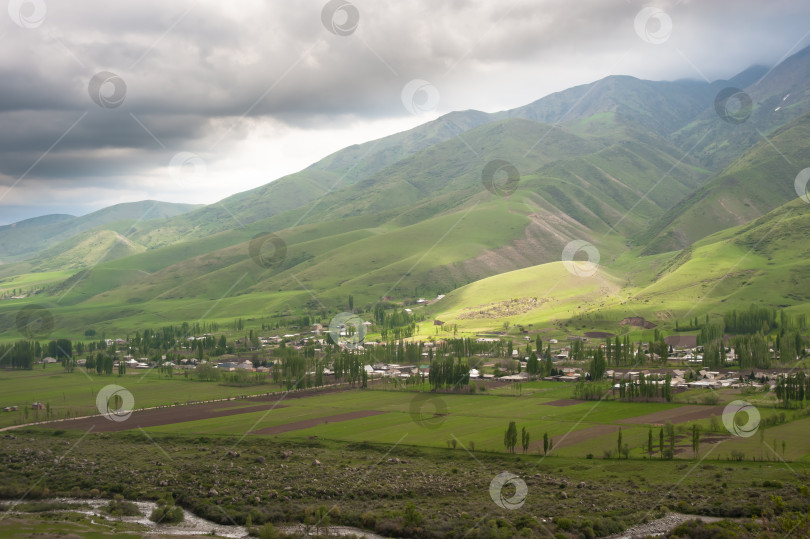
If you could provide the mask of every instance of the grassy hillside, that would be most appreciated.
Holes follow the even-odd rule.
[[[807,141],[810,137],[810,114],[805,114],[771,135],[768,140],[762,140],[727,167],[724,171],[682,200],[655,223],[636,236],[637,242],[646,245],[645,253],[663,252],[683,248],[711,233],[755,219],[798,196],[794,187],[794,180],[799,171],[810,165],[807,155]]]
[[[433,306],[432,316],[458,326],[460,331],[478,331],[501,328],[505,322],[527,326],[554,327],[568,331],[599,329],[620,333],[632,330],[618,323],[625,317],[642,316],[665,329],[674,330],[675,321],[697,316],[718,316],[731,309],[745,309],[753,304],[810,314],[810,247],[804,239],[810,231],[810,205],[798,199],[748,224],[722,231],[695,244],[691,249],[659,255],[639,257],[637,251],[626,253],[603,267],[593,277],[575,277],[558,262],[494,276],[458,289]],[[541,300],[535,308],[518,312],[506,311],[510,300],[534,296]],[[493,312],[500,312],[503,316],[488,316]]]
[[[168,203],[148,200],[139,202],[119,204],[79,217],[60,215],[53,215],[35,218],[11,225],[0,227],[0,262],[7,263],[29,258],[45,249],[87,231],[114,223],[126,221],[137,222],[171,218],[188,212],[200,206],[196,205]]]
[[[726,86],[742,89],[750,100],[747,107],[743,104],[743,110],[736,111],[741,102],[736,99],[730,100],[728,109],[733,121],[723,121],[713,105],[707,106],[706,110],[672,135],[672,140],[683,149],[692,149],[692,154],[708,168],[717,171],[727,166],[749,147],[763,140],[763,135],[769,137],[776,130],[810,111],[810,92],[808,88],[810,69],[810,46],[785,59],[781,64],[751,80],[731,80]]]
[[[144,203],[111,208],[80,218],[52,216],[0,229],[0,248],[15,238],[29,238],[25,261],[0,267],[3,290],[42,289],[37,296],[0,303],[3,338],[14,337],[14,315],[22,305],[37,302],[53,312],[57,321],[55,332],[66,337],[90,327],[115,333],[165,323],[245,317],[254,321],[299,313],[332,313],[346,309],[349,295],[362,310],[384,297],[403,302],[455,291],[425,313],[446,318],[468,331],[490,330],[516,318],[505,305],[486,306],[481,320],[463,309],[517,298],[538,297],[540,304],[519,315],[531,324],[612,327],[625,316],[642,315],[663,324],[689,311],[716,312],[728,305],[749,303],[773,279],[778,283],[773,301],[781,305],[802,304],[803,295],[782,288],[802,281],[794,247],[778,244],[769,256],[747,250],[744,241],[756,231],[736,227],[689,246],[705,236],[759,218],[793,198],[793,178],[803,165],[810,128],[810,113],[782,126],[774,119],[770,134],[713,177],[711,168],[721,161],[705,158],[722,147],[741,148],[739,137],[721,130],[705,139],[718,146],[692,154],[682,148],[719,89],[729,84],[756,86],[767,96],[798,84],[807,55],[805,51],[775,69],[759,84],[764,69],[749,69],[731,81],[659,83],[618,76],[549,96],[519,109],[493,114],[470,111],[452,113],[411,130],[336,152],[298,173],[200,209]],[[575,239],[590,242],[601,252],[601,273],[587,281],[569,274],[560,262],[564,246]],[[277,264],[263,265],[250,249],[271,233],[283,252]],[[486,167],[497,160],[515,168],[509,184],[503,168],[487,182]],[[805,101],[797,98],[790,115],[802,110]]]

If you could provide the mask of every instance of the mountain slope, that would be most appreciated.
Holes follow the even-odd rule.
[[[677,251],[714,231],[760,217],[792,198],[792,179],[803,164],[810,127],[806,115],[772,131],[722,171],[715,174],[679,144],[693,140],[685,134],[710,105],[718,88],[729,84],[688,81],[656,83],[625,77],[612,77],[550,96],[520,109],[491,115],[475,111],[455,112],[411,130],[336,152],[302,171],[212,205],[169,218],[149,221],[103,213],[94,228],[78,232],[64,225],[68,238],[49,238],[48,250],[0,270],[10,289],[19,289],[19,271],[42,271],[44,289],[37,297],[0,303],[0,321],[13,328],[13,313],[30,299],[52,308],[65,334],[89,327],[117,332],[162,323],[241,317],[266,320],[286,314],[345,311],[349,295],[364,309],[385,297],[405,302],[450,291],[483,279],[496,284],[499,275],[551,263],[555,271],[541,272],[532,290],[547,285],[562,301],[553,309],[542,310],[543,321],[565,320],[596,312],[605,321],[634,309],[662,322],[695,306],[695,297],[705,297],[701,309],[712,310],[733,293],[724,283],[742,284],[724,276],[737,261],[762,263],[761,256],[733,240],[748,233],[741,228],[698,241],[690,250]],[[574,239],[589,242],[600,251],[605,272],[595,287],[559,272],[563,248]],[[271,232],[280,255],[278,264],[262,265],[254,246]],[[499,159],[509,165],[492,176],[493,185],[485,185],[485,170]],[[704,137],[714,145],[701,155],[715,155],[725,144],[721,135]],[[740,74],[733,83],[748,83],[763,71],[755,68]],[[783,65],[773,78],[773,89],[790,79]],[[73,275],[58,283],[58,269],[73,268]],[[517,172],[514,183],[502,183],[509,166]],[[54,217],[52,226],[71,224],[73,219]],[[782,267],[784,245],[772,255]],[[775,177],[791,181],[773,186],[764,181]],[[630,249],[633,236],[648,249]],[[740,145],[731,132],[728,145]],[[759,279],[767,283],[768,264]],[[20,230],[45,223],[21,224]],[[717,294],[707,290],[717,281]],[[637,234],[653,225],[648,235]]]
[[[479,331],[500,328],[507,320],[511,325],[569,328],[576,330],[597,328],[617,333],[630,331],[630,327],[619,324],[625,317],[640,316],[653,321],[666,331],[674,331],[675,321],[706,316],[719,316],[732,309],[745,310],[752,304],[777,309],[786,308],[793,312],[810,314],[810,245],[805,240],[810,231],[810,204],[797,199],[748,224],[724,230],[702,240],[683,252],[643,257],[630,256],[600,267],[594,275],[577,277],[567,271],[559,261],[493,276],[457,289],[430,308],[429,315],[459,326],[460,331]],[[522,309],[509,306],[513,299],[537,297],[539,302]],[[637,283],[630,277],[639,267],[646,267],[647,278]]]
[[[672,140],[682,148],[691,149],[691,154],[712,170],[719,170],[727,166],[749,147],[771,136],[772,132],[802,116],[810,110],[810,47],[806,47],[747,85],[731,83],[727,85],[743,89],[750,99],[750,108],[736,109],[742,102],[736,99],[729,99],[727,109],[733,121],[723,121],[714,106],[709,107],[693,121],[674,134]]]
[[[747,86],[767,70],[761,67],[749,68],[731,80],[709,83],[691,80],[669,81],[647,81],[628,76],[610,76],[595,82],[552,94],[525,106],[497,114],[496,117],[517,117],[550,124],[560,123],[564,125],[604,113],[614,114],[625,123],[661,136],[667,137],[685,126],[712,104],[715,94],[726,85],[742,84]]]
[[[807,154],[807,142],[810,138],[810,112],[774,132],[767,141],[763,140],[746,152],[723,171],[687,197],[682,200],[656,223],[636,238],[639,243],[646,245],[645,253],[649,254],[682,249],[695,241],[716,231],[750,221],[797,197],[793,182],[798,172],[810,164]]]
[[[511,119],[520,119],[543,124],[562,123],[571,134],[588,137],[607,138],[606,144],[614,143],[623,131],[666,138],[692,121],[694,117],[711,105],[717,91],[728,84],[747,85],[764,72],[766,68],[751,68],[733,79],[709,84],[701,81],[647,81],[625,76],[614,76],[550,95],[523,107],[492,114],[475,111],[454,112],[407,131],[344,149],[324,158],[303,170],[252,190],[229,197],[215,204],[164,223],[141,226],[133,237],[136,242],[151,247],[168,245],[176,241],[202,237],[278,215],[291,209],[302,208],[317,201],[327,193],[358,185],[364,189],[419,155],[423,158],[427,149],[435,149],[443,143],[456,141],[456,158],[479,159],[477,146],[466,147],[466,140],[476,128]],[[508,160],[505,154],[510,153],[522,173],[530,172],[543,164],[539,162],[523,167],[524,153],[545,134],[530,136],[500,157]],[[582,124],[607,115],[612,119],[594,132],[594,123]],[[388,193],[397,196],[404,193],[388,188]],[[419,196],[411,192],[405,195],[412,201]],[[479,170],[485,165],[478,163]]]
[[[131,237],[135,242],[151,247],[158,247],[181,241],[204,237],[275,216],[281,213],[303,207],[337,189],[345,188],[372,177],[385,168],[408,156],[455,137],[460,133],[491,121],[490,115],[477,111],[453,112],[407,131],[345,148],[328,156],[299,172],[283,177],[257,188],[230,196],[219,202],[164,223],[152,223],[139,226]]]
[[[199,205],[168,203],[148,200],[137,202],[114,205],[80,217],[53,215],[31,219],[11,225],[0,227],[0,261],[7,263],[28,258],[40,251],[89,230],[123,220],[147,221],[158,219],[165,219],[180,215],[199,207]]]

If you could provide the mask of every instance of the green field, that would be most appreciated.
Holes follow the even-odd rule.
[[[188,510],[217,524],[274,523],[304,522],[320,504],[330,509],[330,522],[372,530],[383,536],[432,533],[486,537],[491,535],[541,537],[564,532],[602,537],[660,517],[671,511],[707,516],[756,517],[783,502],[791,512],[803,508],[801,489],[810,470],[807,436],[810,418],[802,412],[759,406],[763,421],[786,411],[784,424],[761,429],[766,435],[740,439],[725,432],[710,432],[710,419],[675,421],[676,459],[662,459],[657,447],[660,424],[627,423],[646,414],[673,413],[702,406],[674,403],[597,401],[571,402],[572,384],[560,382],[530,382],[518,387],[506,385],[473,394],[374,389],[356,389],[282,399],[268,410],[194,421],[181,421],[187,406],[175,407],[179,423],[135,429],[137,413],[128,420],[134,428],[110,434],[70,429],[70,422],[11,431],[2,446],[14,465],[0,472],[4,497],[38,499],[61,495],[96,498],[122,494],[126,499],[153,500],[170,492]],[[214,390],[215,385],[147,377],[140,389],[135,377],[99,377],[100,381],[119,382],[141,398],[168,405],[185,384]],[[515,474],[528,485],[524,508],[517,512],[491,505],[490,492],[492,479],[504,470]],[[502,440],[508,421],[528,429],[533,443],[525,454],[519,444],[515,455],[506,452]],[[9,518],[7,530],[48,532],[55,522],[40,515]],[[74,373],[61,378],[67,395],[78,402],[91,398]],[[276,434],[249,434],[254,430],[315,419],[316,425]],[[409,503],[422,515],[423,532],[410,532],[402,514]],[[40,456],[58,454],[59,473],[42,476]],[[373,410],[386,413],[336,422],[323,422],[331,415]],[[688,432],[692,424],[703,427],[699,453],[693,454]],[[19,379],[34,388],[36,377],[56,387],[61,379],[46,372]],[[75,532],[91,534],[98,528],[80,517],[71,517]],[[747,534],[763,521],[742,519],[732,524]],[[617,458],[616,446],[619,427],[630,458]],[[543,433],[550,434],[556,447],[546,456],[542,450]],[[726,390],[717,393],[720,405],[741,395]],[[651,425],[655,435],[652,459],[645,448]],[[788,531],[786,522],[768,520],[770,528]],[[239,400],[225,406],[242,408],[257,401]],[[731,459],[732,451],[742,452],[743,460]],[[575,443],[566,443],[566,436],[579,437]]]
[[[531,435],[533,453],[541,450],[543,433],[563,444],[567,435],[589,428],[608,425],[622,428],[624,442],[629,444],[632,457],[645,457],[649,426],[622,423],[627,419],[662,411],[679,409],[681,405],[670,403],[634,403],[610,401],[584,402],[563,406],[545,405],[554,400],[571,397],[572,385],[553,382],[536,382],[529,385],[538,392],[521,396],[446,394],[432,394],[424,404],[423,414],[431,417],[437,408],[448,415],[435,419],[436,428],[426,428],[412,412],[421,395],[413,392],[395,391],[355,391],[284,401],[283,405],[266,412],[253,412],[239,415],[146,428],[150,432],[163,433],[238,435],[274,426],[350,412],[381,411],[385,414],[323,424],[273,435],[292,440],[313,437],[342,441],[444,447],[453,439],[465,446],[473,444],[477,451],[503,452],[503,433],[509,421],[516,421],[519,428],[526,427]],[[810,462],[810,454],[806,446],[807,435],[802,429],[810,420],[799,414],[796,424],[789,423],[767,429],[766,440],[768,446],[778,445],[778,457],[759,439],[736,438],[723,431],[719,433],[709,433],[709,419],[682,421],[672,419],[679,431],[676,451],[683,451],[678,457],[691,458],[693,454],[685,430],[697,423],[705,436],[717,437],[717,448],[712,449],[712,459],[728,459],[732,450],[744,451],[748,458],[760,457],[759,449],[763,449],[762,457],[774,460],[782,457],[781,441],[785,439],[787,450],[785,458]],[[616,437],[614,433],[590,436],[586,439],[560,448],[555,454],[574,457],[585,457],[589,454],[602,456],[604,451],[616,449]],[[777,409],[761,408],[762,419],[781,412]],[[699,455],[706,454],[713,445],[704,444]],[[657,452],[659,421],[654,431]]]
[[[146,427],[149,432],[165,434],[241,436],[262,429],[341,414],[374,411],[385,413],[335,422],[324,422],[271,435],[282,439],[297,440],[313,437],[338,441],[412,445],[442,448],[452,441],[487,452],[503,452],[503,434],[508,421],[515,421],[531,433],[531,452],[540,452],[544,432],[560,445],[555,454],[574,457],[599,456],[616,449],[616,430],[620,427],[634,457],[645,458],[648,429],[653,425],[657,455],[658,431],[664,420],[634,423],[625,420],[665,411],[710,409],[708,405],[687,404],[701,401],[710,391],[694,390],[676,395],[674,402],[571,401],[573,384],[557,382],[529,382],[516,387],[508,385],[471,393],[438,393],[382,389],[354,390],[288,399],[284,398],[269,410],[191,421],[182,419],[185,406],[178,407],[176,424]],[[4,371],[0,380],[5,386],[0,407],[20,405],[21,411],[0,413],[0,427],[45,420],[46,411],[22,411],[35,401],[48,403],[53,417],[97,415],[96,395],[105,385],[118,384],[133,393],[135,410],[204,400],[221,399],[279,391],[276,385],[236,387],[159,374],[156,370],[130,372],[122,377],[87,374],[80,368],[66,374],[58,365],[32,371]],[[759,409],[763,420],[783,413],[786,423],[769,427],[764,438],[738,438],[724,431],[712,432],[709,417],[681,420],[672,416],[678,432],[676,456],[689,459],[693,456],[686,430],[696,423],[712,442],[702,445],[700,456],[711,450],[711,459],[729,459],[732,450],[742,451],[748,459],[778,459],[810,462],[805,428],[810,422],[801,412],[776,408],[774,399],[756,395],[744,396],[733,390],[714,391],[714,407],[742,398],[751,400]],[[246,407],[255,403],[239,399],[229,407]],[[59,424],[70,429],[70,422]]]
[[[25,415],[23,409],[35,402],[49,403],[54,418],[63,418],[68,411],[71,417],[91,415],[99,413],[96,407],[96,396],[99,390],[110,384],[120,385],[131,392],[135,400],[135,409],[193,401],[230,398],[242,395],[261,394],[278,390],[277,386],[264,385],[243,387],[221,385],[215,382],[204,382],[178,374],[171,378],[155,369],[131,370],[123,377],[88,374],[79,366],[71,373],[65,373],[61,365],[51,364],[44,369],[38,367],[31,371],[9,370],[0,370],[0,383],[4,387],[0,397],[0,409],[16,405],[21,409],[16,412],[0,412],[0,428],[47,418],[45,411],[29,411],[29,415]]]

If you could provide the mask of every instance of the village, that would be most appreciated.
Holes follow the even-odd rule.
[[[447,344],[447,339],[432,339],[418,343],[421,361],[409,364],[375,361],[373,350],[396,344],[377,341],[357,341],[350,338],[355,332],[349,325],[341,324],[333,334],[321,324],[313,324],[307,331],[261,336],[254,340],[238,338],[232,342],[238,351],[219,355],[199,354],[195,342],[216,339],[211,333],[186,337],[186,344],[170,355],[163,354],[160,358],[136,357],[126,338],[105,339],[105,344],[116,354],[112,365],[120,374],[128,369],[143,370],[162,368],[174,373],[192,374],[200,365],[209,365],[219,372],[270,373],[279,360],[276,356],[280,348],[299,351],[309,348],[318,357],[323,357],[325,348],[336,341],[338,348],[365,355],[367,363],[362,367],[369,381],[379,380],[424,381],[429,377],[434,354],[438,357],[442,346]],[[620,381],[638,381],[640,377],[670,378],[671,388],[678,390],[702,388],[709,389],[749,387],[773,389],[784,368],[742,370],[734,365],[736,354],[733,348],[727,349],[726,360],[729,368],[709,369],[703,365],[703,351],[694,336],[672,336],[663,339],[669,349],[665,364],[657,353],[650,353],[645,343],[641,349],[645,358],[633,366],[622,368],[615,367],[605,370],[603,379],[612,380],[617,388]],[[526,350],[501,336],[480,336],[474,342],[483,345],[493,345],[490,351],[467,358],[470,380],[517,383],[539,380],[574,383],[591,379],[588,359],[572,360],[572,346],[576,341],[605,349],[606,345],[598,340],[580,336],[569,336],[565,343],[553,338],[547,341],[552,369],[543,376],[529,374],[530,357]],[[508,341],[511,354],[497,355],[494,344]],[[45,357],[36,363],[44,366],[61,362],[53,357]],[[334,373],[330,364],[323,364],[323,374],[327,381]],[[86,367],[88,358],[75,358],[75,366]],[[521,340],[531,348],[529,336],[523,336]],[[372,323],[364,322],[365,330],[369,329]]]

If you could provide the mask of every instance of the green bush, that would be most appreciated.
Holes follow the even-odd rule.
[[[259,529],[258,534],[259,539],[278,539],[280,536],[273,524],[268,522],[264,526]]]
[[[149,519],[154,522],[160,524],[175,524],[183,521],[184,517],[182,508],[171,505],[165,505],[157,507],[150,515]]]
[[[124,500],[122,496],[116,495],[114,499],[109,502],[106,506],[102,507],[102,510],[112,516],[140,516],[142,514],[135,503]]]
[[[573,523],[571,519],[564,517],[562,517],[556,520],[556,525],[560,530],[568,531],[572,529]]]

